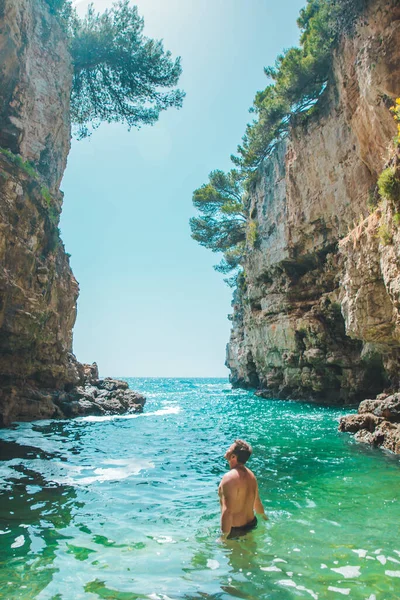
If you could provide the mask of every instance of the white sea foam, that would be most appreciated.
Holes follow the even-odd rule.
[[[154,468],[154,463],[147,460],[135,458],[126,458],[124,459],[107,459],[102,461],[99,466],[90,466],[72,465],[65,462],[56,462],[37,459],[25,462],[27,467],[42,474],[47,480],[62,485],[85,486],[96,482],[119,481],[138,474],[144,470]]]
[[[335,568],[331,568],[331,570],[341,575],[346,579],[358,577],[360,576],[360,567],[358,566],[343,566],[345,567]]]
[[[375,558],[383,565],[385,565],[387,561],[386,557],[383,555],[379,555]]]
[[[288,580],[279,580],[277,583],[283,586],[288,587],[296,587],[296,583],[290,579]]]
[[[278,585],[279,584],[286,587],[292,587],[300,591],[304,591],[311,595],[314,600],[318,600],[318,594],[317,594],[311,590],[301,585],[297,585],[294,581],[290,580],[282,580],[278,581]]]
[[[362,549],[353,549],[352,551],[358,555],[360,559],[361,558],[365,558],[367,554],[367,551]]]
[[[207,562],[207,567],[212,570],[215,570],[219,568],[220,567],[220,563],[216,560],[212,559],[208,559]]]
[[[333,525],[337,527],[342,527],[340,523],[339,523],[331,520],[325,519],[322,520]]]
[[[272,565],[268,567],[261,567],[259,568],[263,571],[270,572],[282,572],[282,570],[274,565]]]
[[[178,406],[167,406],[156,411],[139,413],[119,415],[115,415],[93,416],[82,417],[80,420],[87,422],[105,422],[117,420],[129,420],[144,417],[162,416],[172,414],[179,414],[182,409]]]
[[[177,543],[172,537],[168,536],[160,536],[156,538],[155,538],[158,543],[162,544],[173,543],[173,544]]]
[[[397,564],[400,564],[400,561],[392,557],[387,557],[387,560],[393,562]]]
[[[25,538],[24,535],[19,535],[11,545],[11,548],[18,548],[23,546],[25,542]]]
[[[153,412],[147,413],[142,413],[143,416],[158,416],[170,414],[179,414],[181,410],[180,406],[168,406],[166,407]]]
[[[283,559],[279,558],[274,558],[273,561],[275,563],[286,563],[288,562]]]
[[[400,571],[396,571],[387,570],[386,569],[385,574],[390,577],[400,578]]]
[[[101,463],[105,465],[116,465],[110,468],[105,468],[99,467],[94,469],[94,474],[80,479],[76,479],[75,482],[81,485],[87,485],[95,482],[116,481],[122,480],[139,473],[143,470],[151,468],[154,468],[154,462],[136,459],[121,459],[117,460],[109,459]]]
[[[336,592],[341,594],[344,595],[349,595],[351,590],[349,589],[351,588],[338,588],[333,586],[329,586],[328,589],[330,591]]]

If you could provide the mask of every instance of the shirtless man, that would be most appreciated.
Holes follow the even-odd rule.
[[[257,526],[257,520],[254,511],[261,516],[264,520],[268,519],[259,496],[257,480],[254,474],[245,465],[252,452],[252,447],[243,440],[237,439],[229,448],[224,455],[229,464],[230,471],[224,475],[218,489],[221,507],[221,527],[223,538],[231,538],[243,535]]]

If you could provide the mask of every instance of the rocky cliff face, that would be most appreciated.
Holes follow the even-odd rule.
[[[70,130],[69,107],[72,76],[72,67],[65,37],[55,17],[49,14],[48,7],[44,0],[0,0],[0,55],[1,75],[0,98],[0,146],[13,152],[32,162],[43,180],[51,190],[57,192],[65,168],[70,145]]]
[[[58,223],[63,198],[59,188],[70,146],[69,100],[72,77],[72,69],[65,36],[43,0],[0,0],[0,325],[0,427],[16,420],[104,411],[104,400],[101,408],[90,404],[89,397],[106,399],[111,407],[110,394],[105,394],[103,384],[97,390],[93,384],[99,377],[85,377],[84,367],[77,362],[72,352],[72,330],[75,321],[78,286],[72,272],[59,234]],[[129,403],[125,389],[115,384],[113,389],[121,402],[117,411],[125,410]],[[131,397],[130,406],[142,406],[143,400]],[[91,392],[85,392],[84,383],[91,387]]]
[[[344,39],[334,59],[334,79],[311,116],[294,124],[289,137],[259,169],[258,181],[250,195],[250,216],[257,222],[258,237],[244,264],[244,275],[234,296],[231,339],[227,351],[227,365],[231,371],[231,382],[237,386],[259,388],[266,397],[314,399],[323,402],[347,404],[376,394],[389,385],[397,386],[400,363],[399,328],[399,288],[400,282],[399,231],[393,220],[393,210],[384,204],[369,215],[368,204],[375,197],[377,179],[393,152],[395,125],[389,108],[400,94],[400,6],[396,0],[374,0],[359,22],[353,35]],[[382,225],[389,228],[391,237],[390,245],[382,236]]]

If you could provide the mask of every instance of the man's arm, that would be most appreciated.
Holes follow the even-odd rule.
[[[231,482],[227,479],[223,478],[220,487],[221,513],[221,528],[222,532],[226,537],[230,533],[232,526],[233,514],[232,507],[232,503]]]
[[[264,520],[268,520],[268,516],[266,514],[264,510],[264,508],[259,495],[258,484],[256,479],[256,493],[254,503],[254,508],[255,512],[261,516]]]

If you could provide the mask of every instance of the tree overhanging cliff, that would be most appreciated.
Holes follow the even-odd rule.
[[[90,125],[96,126],[101,122],[119,121],[131,126],[154,122],[165,108],[182,104],[183,92],[170,89],[177,83],[181,70],[179,59],[173,60],[160,43],[143,37],[143,21],[126,1],[117,2],[114,7],[101,16],[91,10],[83,21],[77,18],[68,0],[0,0],[0,11],[0,177],[0,427],[15,420],[67,416],[88,412],[139,410],[145,399],[127,389],[126,383],[99,380],[96,368],[86,369],[78,363],[72,351],[72,330],[75,322],[78,285],[71,270],[58,227],[63,198],[59,188],[70,147],[71,115],[83,135]]]
[[[57,18],[68,40],[73,69],[73,76],[71,92],[71,119],[79,138],[89,135],[92,129],[97,127],[103,122],[120,122],[130,128],[155,123],[163,110],[172,107],[181,107],[185,93],[178,89],[173,89],[177,84],[182,71],[180,57],[173,60],[170,52],[164,50],[162,41],[157,41],[143,36],[144,19],[139,16],[137,7],[130,4],[129,0],[117,0],[110,9],[105,10],[102,14],[96,12],[93,5],[89,5],[86,16],[80,20],[70,0],[45,0],[51,11]]]
[[[398,214],[396,203],[378,194],[384,187],[394,189],[398,177],[395,136],[396,126],[391,110],[400,94],[399,3],[394,0],[370,0],[358,3],[310,0],[300,18],[302,33],[300,48],[287,51],[278,61],[275,68],[265,70],[274,82],[256,96],[256,119],[248,128],[235,166],[244,189],[240,209],[246,216],[245,230],[253,230],[240,249],[239,275],[233,301],[232,332],[226,355],[233,385],[256,388],[266,397],[295,398],[342,404],[353,403],[379,393],[385,388],[398,389],[400,372],[399,295],[400,268]]]
[[[298,47],[292,47],[276,58],[275,67],[265,67],[264,72],[272,82],[262,91],[257,92],[250,112],[256,116],[248,125],[237,154],[230,157],[235,167],[228,175],[216,170],[210,174],[209,182],[194,192],[193,203],[203,216],[192,218],[190,222],[193,239],[215,252],[224,252],[223,261],[215,268],[224,273],[235,273],[227,282],[233,285],[237,283],[238,268],[244,259],[246,238],[253,245],[257,238],[257,225],[248,213],[248,194],[243,193],[253,189],[259,175],[259,168],[262,162],[273,153],[280,141],[286,138],[295,121],[309,117],[319,108],[318,102],[329,84],[334,81],[334,52],[338,47],[344,35],[352,35],[358,17],[366,11],[367,0],[307,0],[307,5],[300,13],[297,23],[301,33]],[[236,197],[234,205],[221,203],[219,210],[209,210],[216,207],[215,198],[227,188],[226,182],[235,181],[236,188],[241,187],[240,199]],[[216,235],[217,230],[224,231],[229,227],[229,236]],[[247,232],[241,218],[244,214],[247,221]]]

